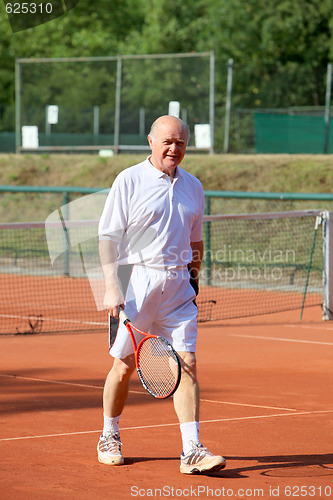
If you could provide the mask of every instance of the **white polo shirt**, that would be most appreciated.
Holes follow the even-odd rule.
[[[119,174],[115,180],[108,195],[99,225],[99,238],[112,240],[118,244],[118,264],[139,264],[158,269],[164,269],[170,267],[187,265],[192,259],[191,242],[196,242],[202,240],[202,226],[205,203],[204,192],[200,181],[195,177],[178,166],[173,180],[153,166],[147,158],[145,161],[126,169]]]

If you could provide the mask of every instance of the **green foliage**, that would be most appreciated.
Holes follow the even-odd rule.
[[[332,54],[332,0],[268,0],[250,0],[246,2],[235,0],[233,2],[210,0],[207,5],[209,21],[206,25],[206,30],[200,39],[210,40],[210,46],[215,47],[218,57],[233,58],[235,62],[235,79],[234,86],[235,104],[244,107],[280,107],[323,104],[325,96],[325,78],[327,63]]]
[[[184,0],[180,2],[176,0],[152,0],[147,11],[146,20],[142,32],[142,44],[145,52],[162,53],[168,53],[189,52],[195,50],[197,44],[200,39],[202,30],[207,21],[205,2],[202,0],[190,1],[192,0]]]
[[[235,63],[233,95],[233,108],[248,108],[323,105],[325,97],[325,79],[327,63],[333,56],[333,0],[192,0],[152,0],[148,3],[141,0],[100,0],[96,2],[81,0],[76,7],[63,16],[43,25],[13,34],[2,3],[0,3],[0,86],[2,90],[0,105],[0,130],[13,129],[13,112],[10,108],[14,103],[14,62],[16,57],[39,57],[100,56],[121,54],[170,53],[214,50],[217,57],[216,91],[217,121],[221,120],[225,103],[226,67],[229,58],[233,58]],[[47,76],[52,85],[44,90],[35,89],[35,93],[44,92],[45,102],[58,95],[59,83],[67,85],[66,78],[72,83],[73,93],[59,98],[63,107],[75,108],[74,94],[80,87],[80,101],[84,101],[88,107],[103,102],[111,105],[114,96],[110,94],[109,88],[114,86],[114,75],[107,75],[105,68],[97,71],[94,78],[81,72],[53,73],[46,66]],[[145,93],[143,78],[139,70],[134,74],[124,75],[131,79],[132,88],[128,90],[128,102]],[[166,89],[173,70],[162,66],[151,70],[151,78],[157,81],[165,80]],[[158,95],[151,92],[146,98],[156,110]],[[109,78],[110,87],[100,86],[105,77]],[[29,88],[32,101],[34,100],[34,90]],[[72,121],[78,121],[73,108]],[[188,85],[185,78],[178,86]]]

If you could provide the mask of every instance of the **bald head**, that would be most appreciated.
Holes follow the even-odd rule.
[[[175,170],[184,157],[189,138],[189,130],[187,126],[183,121],[176,117],[167,115],[158,118],[152,125],[151,130],[148,136],[148,140],[152,153],[150,157],[150,161],[154,167],[168,175],[172,178],[175,174]]]
[[[157,134],[159,130],[167,128],[171,128],[182,133],[185,133],[187,140],[187,144],[190,136],[189,126],[182,120],[176,117],[169,115],[164,115],[157,118],[153,123],[149,135],[152,141],[154,142]]]

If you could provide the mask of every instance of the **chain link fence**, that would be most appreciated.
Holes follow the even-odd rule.
[[[16,63],[16,107],[0,105],[0,152],[20,151],[22,145],[21,126],[32,125],[38,127],[39,150],[88,152],[106,148],[115,151],[139,151],[148,149],[146,137],[151,124],[159,115],[169,113],[169,102],[179,103],[179,116],[188,123],[191,131],[190,151],[197,151],[194,133],[195,124],[209,124],[212,141],[203,151],[231,153],[333,153],[333,127],[329,128],[330,102],[329,64],[325,67],[300,66],[292,63],[267,67],[263,73],[221,58],[215,60],[214,52],[194,53],[86,58],[36,59],[19,59]],[[48,123],[48,106],[58,106],[58,123]]]
[[[30,59],[17,59],[16,64],[16,151],[27,150],[21,135],[22,127],[33,126],[38,128],[38,147],[28,146],[29,150],[39,150],[62,151],[67,150],[90,151],[106,148],[115,151],[148,149],[146,137],[152,123],[158,116],[169,113],[182,118],[187,122],[192,133],[196,124],[209,125],[212,139],[203,149],[213,150],[214,124],[214,52],[199,53],[108,57],[94,58]],[[189,146],[196,149],[195,139],[193,134]],[[50,108],[56,115],[50,118]]]

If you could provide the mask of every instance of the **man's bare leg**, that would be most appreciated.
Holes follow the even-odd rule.
[[[108,375],[105,382],[103,397],[104,421],[104,426],[102,435],[99,440],[97,447],[98,457],[99,462],[109,465],[122,465],[124,462],[124,458],[121,452],[121,444],[119,430],[119,419],[124,407],[127,398],[129,381],[131,375],[135,367],[134,355],[131,355],[124,359],[115,359],[113,366]]]
[[[115,359],[112,368],[107,376],[104,387],[103,398],[103,407],[105,415],[109,417],[114,417],[119,416],[122,412],[127,398],[129,381],[135,367],[134,355],[133,354],[123,359]]]
[[[174,396],[174,407],[180,423],[181,424],[188,422],[199,421],[199,388],[196,376],[196,361],[195,354],[191,352],[177,352],[181,360],[182,367],[181,380],[178,388]]]

